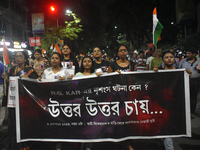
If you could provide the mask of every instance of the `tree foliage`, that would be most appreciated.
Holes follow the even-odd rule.
[[[65,21],[65,27],[60,26],[56,27],[55,26],[53,27],[49,25],[46,26],[46,30],[47,29],[43,37],[42,38],[41,42],[42,46],[42,49],[44,49],[48,52],[52,43],[54,44],[58,42],[58,40],[67,38],[71,40],[74,40],[78,38],[78,34],[83,31],[83,26],[80,24],[81,20],[76,14],[71,11],[68,13],[64,15],[71,15],[73,18],[73,20],[68,22],[69,21]]]
[[[81,19],[81,24],[83,25],[82,29],[84,30],[78,34],[78,38],[74,40],[70,40],[69,38],[65,40],[65,43],[70,44],[72,48],[73,53],[76,54],[82,53],[84,54],[88,53],[88,50],[91,54],[92,49],[94,46],[98,46],[105,45],[104,37],[105,35],[105,26],[101,15],[101,11],[94,1],[80,1],[78,6],[76,1],[73,5],[74,6],[73,10],[75,10],[78,15]]]
[[[65,21],[66,26],[63,28],[59,30],[59,37],[60,35],[61,39],[68,38],[71,40],[77,39],[78,37],[78,33],[79,33],[84,30],[82,28],[83,26],[79,24],[81,21],[81,19],[76,16],[76,14],[71,11],[68,13],[65,14],[69,16],[72,15],[74,20],[72,21]]]

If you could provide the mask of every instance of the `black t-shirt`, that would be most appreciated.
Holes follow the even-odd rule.
[[[117,69],[118,70],[120,71],[127,72],[134,71],[135,63],[130,61],[131,66],[129,65],[126,67],[122,67],[118,65],[116,61],[115,61],[111,63],[110,62],[110,66],[113,70],[114,73]]]
[[[75,66],[75,75],[78,71],[79,73],[79,65],[77,59],[73,58],[69,58],[71,59],[63,59],[63,62],[66,63],[66,62],[73,63],[72,65]],[[64,66],[62,67],[66,68],[68,67]]]
[[[95,70],[101,68],[102,72],[107,72],[107,69],[109,65],[109,62],[104,60],[101,60],[103,61],[99,64],[94,61],[94,70],[97,71]]]

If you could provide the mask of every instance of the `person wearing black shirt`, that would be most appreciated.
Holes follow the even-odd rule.
[[[8,78],[7,78],[5,73],[2,77],[8,79],[9,79],[9,76],[18,76],[27,78],[31,78],[36,79],[39,77],[35,70],[31,67],[29,65],[28,58],[28,54],[24,51],[20,51],[15,54],[15,58],[14,61],[18,65],[12,68],[11,69],[9,73]],[[13,150],[17,150],[21,148],[22,149],[29,149],[29,146],[25,143],[18,144],[16,141],[16,121],[15,112],[15,108],[9,108],[8,111],[8,130],[4,142],[3,148]]]
[[[159,70],[165,70],[178,69],[178,67],[174,66],[175,58],[173,52],[169,51],[168,51],[164,53],[163,58],[164,65],[159,67],[155,66],[154,66],[153,70],[157,72]],[[172,138],[165,138],[162,140],[157,139],[159,140],[156,141],[161,142],[163,141],[164,143],[165,150],[166,149],[174,149],[173,142]],[[190,77],[192,72],[188,69],[186,69],[186,71],[189,75]]]
[[[72,67],[73,66],[75,66],[75,71],[74,76],[78,71],[79,73],[79,65],[76,58],[73,57],[71,48],[69,47],[70,46],[65,44],[62,48],[62,54],[63,60],[62,64],[63,68],[68,68],[68,69]]]
[[[126,46],[124,45],[120,45],[118,49],[117,50],[117,55],[119,58],[119,59],[109,64],[111,65],[108,67],[108,71],[107,72],[109,73],[114,72],[118,72],[120,73],[121,71],[125,72],[136,71],[136,67],[135,63],[128,60],[127,59],[128,51]]]
[[[104,60],[102,60],[101,55],[102,57],[102,53],[100,48],[99,47],[95,47],[93,50],[94,64],[94,68],[96,73],[96,70],[100,68],[102,72],[107,72],[108,66],[109,66],[109,62]]]
[[[108,73],[115,72],[121,73],[122,71],[125,72],[136,71],[137,66],[136,66],[134,62],[127,60],[128,51],[126,46],[124,45],[120,45],[117,50],[117,52],[118,60],[115,61],[110,63],[110,66],[108,68],[108,72],[107,70]],[[125,145],[129,150],[133,150],[133,148],[130,141],[126,141],[123,145],[125,144]]]

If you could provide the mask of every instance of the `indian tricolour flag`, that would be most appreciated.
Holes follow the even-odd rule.
[[[50,47],[49,53],[52,54],[53,50],[53,42]]]
[[[56,44],[54,48],[53,52],[59,52],[57,53],[61,54],[61,51],[57,44]]]
[[[10,60],[8,54],[7,48],[5,42],[5,38],[3,35],[3,58],[4,66],[8,65],[9,63],[10,65]]]
[[[153,11],[153,42],[154,46],[157,46],[157,43],[160,37],[161,31],[162,33],[163,26],[162,25],[157,18],[157,13],[156,6]]]

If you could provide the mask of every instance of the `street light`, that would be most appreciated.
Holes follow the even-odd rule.
[[[71,16],[69,15],[73,12],[71,11],[68,9],[67,8],[66,13],[65,15]],[[59,15],[59,17],[57,13],[57,27],[59,26],[58,23],[59,25],[58,20],[61,15]],[[53,7],[55,11],[55,7],[50,6],[52,7],[52,11],[53,11]]]
[[[50,6],[50,10],[53,12],[55,12],[55,8],[52,4],[52,6]]]
[[[67,14],[70,14],[71,11],[68,9],[66,11]]]
[[[52,5],[49,7],[51,12],[52,13],[57,15],[56,20],[56,25],[58,28],[58,19],[57,10],[55,6],[53,5]]]

